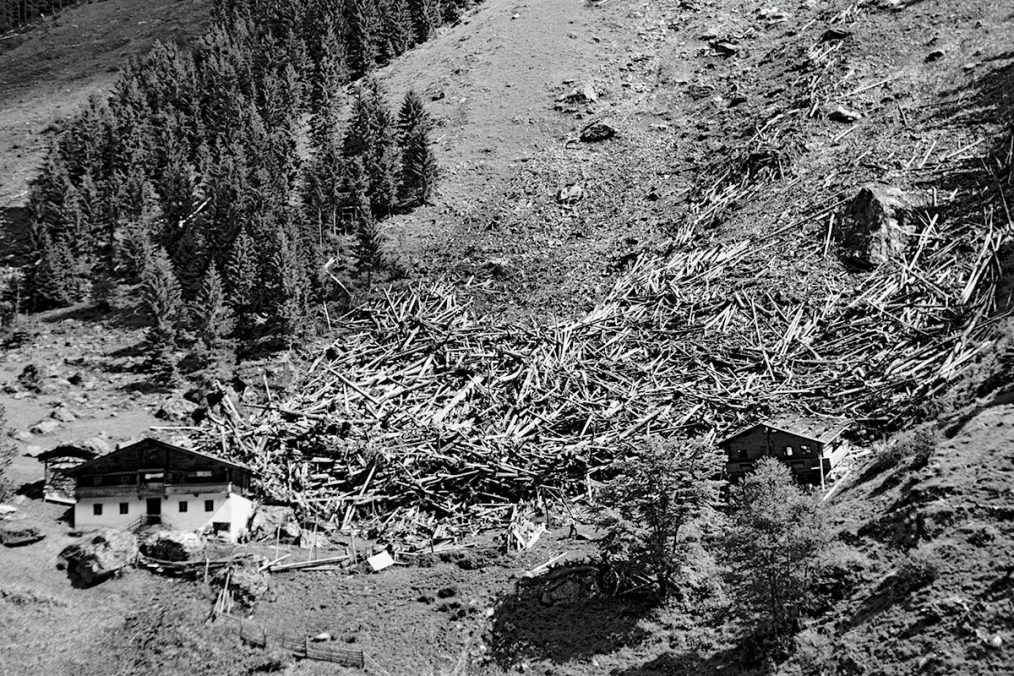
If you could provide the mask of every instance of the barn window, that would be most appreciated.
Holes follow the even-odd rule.
[[[810,455],[812,450],[810,446],[805,444],[800,446],[801,454],[804,455]]]
[[[119,512],[121,515],[125,515],[129,513],[129,503],[125,502],[121,502],[123,503],[119,503]]]
[[[737,453],[739,459],[744,460],[748,458],[748,454],[746,449],[739,449],[738,448]]]
[[[784,450],[784,453],[786,457],[791,457],[793,454],[793,447],[791,446],[786,446]]]
[[[204,512],[210,512],[214,511],[214,500],[204,500]]]
[[[184,513],[188,512],[188,502],[186,501],[180,501],[179,504],[179,511],[180,513]]]
[[[97,504],[93,504],[93,515],[96,516],[101,516],[102,514],[102,508],[104,506],[100,503],[95,503]]]

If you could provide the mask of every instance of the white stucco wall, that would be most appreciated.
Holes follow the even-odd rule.
[[[162,497],[161,514],[163,523],[178,531],[201,531],[207,528],[210,532],[213,522],[229,524],[228,537],[234,541],[245,531],[255,505],[248,499],[240,495],[219,491],[211,493],[199,493],[171,494]],[[117,529],[127,529],[148,512],[146,497],[139,499],[135,496],[123,497],[99,498],[93,497],[79,498],[74,508],[74,521],[76,529],[84,529],[105,527]],[[95,503],[102,504],[102,515],[97,516],[93,513]],[[128,503],[128,514],[120,514],[119,507],[121,503]],[[212,511],[205,511],[205,500],[213,501]],[[181,513],[179,504],[185,500],[188,510]]]
[[[127,529],[141,516],[145,513],[146,503],[143,499],[139,499],[135,496],[124,496],[122,497],[98,498],[83,498],[78,500],[74,507],[74,523],[76,528],[83,529],[107,527],[117,529]],[[119,514],[119,506],[122,502],[128,504],[128,514]],[[94,513],[94,504],[102,504],[102,515],[97,517]]]

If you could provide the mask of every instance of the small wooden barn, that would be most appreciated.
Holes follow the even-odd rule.
[[[719,445],[727,454],[726,473],[733,481],[752,471],[759,459],[765,457],[774,457],[788,465],[799,480],[808,483],[824,485],[827,477],[848,454],[848,443],[841,437],[850,425],[849,421],[837,418],[821,418],[789,416],[762,421],[719,441]]]

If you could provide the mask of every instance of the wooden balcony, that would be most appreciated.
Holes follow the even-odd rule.
[[[157,483],[150,482],[143,484],[126,484],[102,486],[78,486],[73,494],[78,498],[119,497],[135,497],[139,498],[156,497],[167,495],[203,494],[212,493],[222,494],[227,493],[246,494],[240,487],[228,482],[200,483]]]

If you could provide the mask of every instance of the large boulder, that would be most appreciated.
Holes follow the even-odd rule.
[[[59,553],[57,568],[66,569],[69,577],[75,586],[86,587],[97,584],[115,574],[120,574],[126,567],[135,563],[139,552],[137,541],[134,535],[128,532],[111,529],[101,529],[86,535],[80,543],[69,546]]]
[[[101,434],[99,435],[90,437],[78,442],[74,444],[80,448],[91,451],[101,456],[110,453],[114,450],[114,446],[110,439]]]
[[[604,141],[612,138],[617,135],[617,129],[608,121],[593,121],[583,128],[580,134],[580,141],[588,143]]]
[[[846,208],[834,233],[835,238],[842,247],[845,258],[850,261],[868,267],[875,267],[903,253],[909,236],[914,229],[917,209],[923,205],[921,200],[896,187],[877,184],[865,185]]]
[[[268,539],[273,540],[277,537],[279,542],[288,544],[297,542],[301,534],[301,530],[292,507],[260,505],[251,520],[250,531],[253,539]]]
[[[164,400],[160,407],[155,413],[155,417],[164,420],[172,422],[184,422],[192,420],[192,417],[198,406],[194,403],[180,396],[173,395]]]
[[[164,530],[154,532],[147,537],[141,545],[141,552],[150,557],[165,561],[188,561],[205,550],[205,543],[196,533],[179,531]]]

